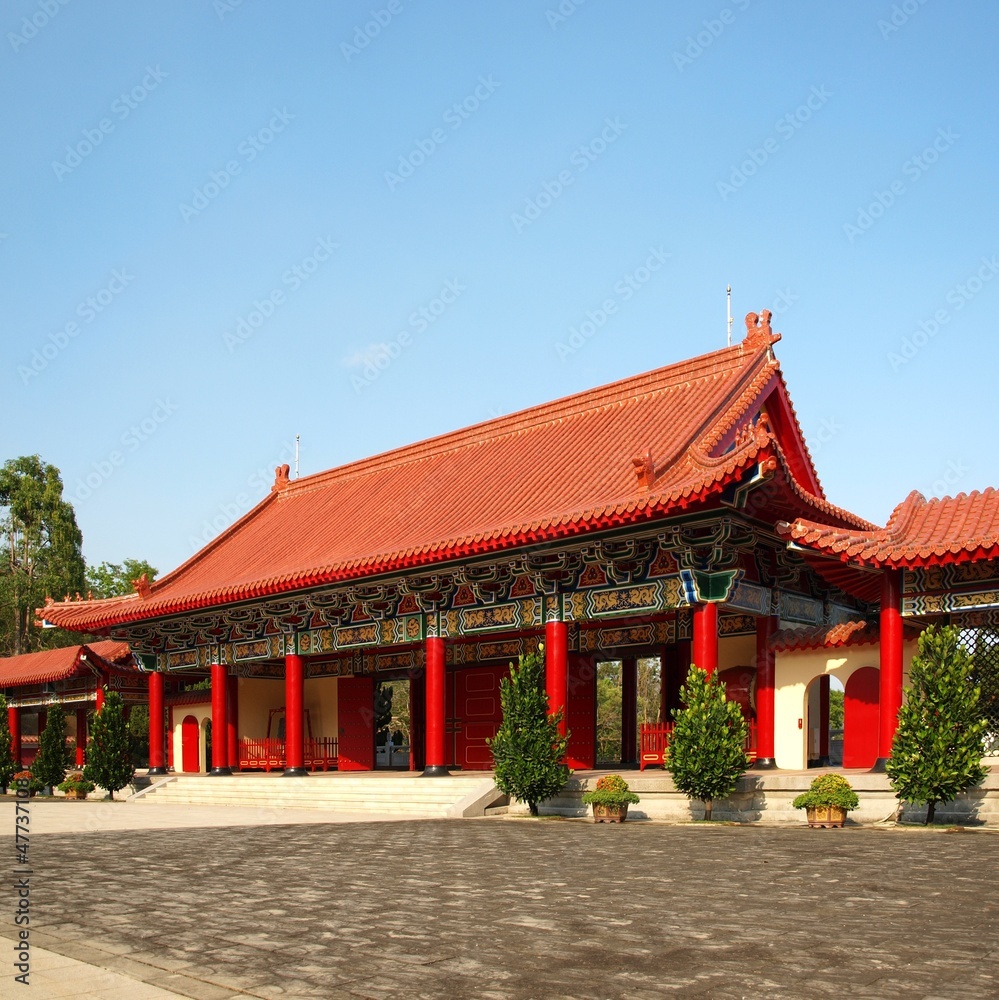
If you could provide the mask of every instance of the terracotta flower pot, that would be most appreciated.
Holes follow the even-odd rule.
[[[833,806],[825,807],[809,807],[805,809],[809,828],[840,828],[844,826],[847,818],[847,810],[841,807]]]
[[[628,802],[618,806],[613,806],[594,804],[592,806],[594,822],[624,823],[627,817],[628,807]]]

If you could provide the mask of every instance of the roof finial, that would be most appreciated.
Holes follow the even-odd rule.
[[[771,325],[772,312],[765,309],[759,314],[752,312],[748,313],[745,318],[747,332],[744,342],[747,346],[754,347],[764,346],[769,347],[781,339],[781,334],[772,332]]]
[[[286,463],[275,468],[275,481],[271,488],[271,492],[278,492],[288,487],[290,483],[290,466]]]
[[[731,286],[730,283],[727,287],[727,346],[731,347],[732,343],[732,333],[733,319],[731,309]]]

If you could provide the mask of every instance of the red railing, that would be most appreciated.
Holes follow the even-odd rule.
[[[271,738],[239,739],[238,744],[238,767],[243,770],[263,770],[267,772],[276,769],[284,769],[286,762],[285,740]],[[304,765],[309,770],[322,770],[326,771],[337,768],[338,758],[338,742],[336,736],[304,739]]]
[[[639,759],[640,771],[649,766],[665,766],[665,758],[670,736],[673,729],[673,723],[643,723],[640,727],[640,752]],[[745,744],[745,751],[751,762],[757,759],[757,736],[755,720],[748,723],[748,734]]]

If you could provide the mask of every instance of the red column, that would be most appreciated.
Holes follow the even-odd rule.
[[[698,603],[693,610],[693,629],[692,656],[693,664],[711,675],[716,671],[718,664],[718,640],[717,629],[718,607],[716,603]]]
[[[83,767],[85,763],[85,750],[87,738],[87,713],[85,708],[78,708],[76,711],[76,740],[75,763],[76,767]]]
[[[154,671],[149,674],[148,681],[149,713],[149,767],[148,772],[150,776],[165,775],[167,771],[164,762],[164,675],[160,672]]]
[[[758,769],[776,769],[775,751],[775,654],[770,645],[772,636],[777,627],[778,619],[773,616],[761,616],[756,618],[756,699],[757,757],[754,767]]]
[[[22,761],[21,716],[21,708],[12,706],[8,708],[8,723],[11,735],[11,748],[13,757],[17,764],[17,769],[21,770],[23,766]]]
[[[546,691],[549,705],[549,714],[554,715],[561,709],[562,713],[562,721],[559,728],[561,735],[565,735],[567,728],[567,674],[568,670],[567,655],[567,624],[562,621],[549,621],[546,625],[545,652]]]
[[[621,764],[637,764],[637,735],[638,731],[637,714],[638,662],[636,657],[622,659],[622,712],[621,735]]]
[[[303,776],[307,774],[304,764],[304,662],[302,656],[288,653],[285,657],[285,699],[286,721],[285,735],[286,755],[285,776]]]
[[[227,733],[228,743],[227,747],[229,766],[238,770],[239,755],[238,750],[238,730],[239,724],[238,701],[238,689],[239,679],[236,675],[228,676],[227,687]]]
[[[212,765],[211,774],[216,776],[231,775],[231,770],[228,765],[227,746],[227,673],[225,665],[215,663],[211,665],[212,743]]]
[[[428,637],[425,641],[426,674],[425,681],[425,766],[423,772],[423,776],[441,776],[450,773],[445,763],[446,669],[444,640],[437,637]]]
[[[830,765],[829,750],[829,736],[830,678],[827,673],[819,677],[819,737],[818,758],[816,766],[825,767]]]
[[[98,676],[98,685],[96,693],[95,710],[96,713],[100,713],[104,705],[106,679],[103,674]]]
[[[879,687],[880,717],[878,758],[873,769],[881,772],[891,753],[893,739],[897,726],[898,713],[902,703],[903,650],[903,637],[901,607],[901,571],[896,569],[884,569],[882,578],[880,624],[880,668]]]

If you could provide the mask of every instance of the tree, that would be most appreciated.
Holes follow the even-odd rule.
[[[597,664],[597,699],[596,722],[597,760],[601,762],[620,762],[622,709],[621,661],[602,661]]]
[[[919,638],[917,655],[913,659],[910,671],[910,682],[898,719],[898,724],[886,770],[900,803],[927,804],[926,824],[933,821],[936,803],[951,801],[961,792],[983,780],[987,771],[982,767],[983,739],[988,726],[979,709],[980,689],[972,682],[973,660],[960,643],[960,629],[950,626],[939,628],[928,626]]]
[[[147,705],[134,705],[127,719],[127,728],[129,733],[132,763],[137,768],[144,768],[149,766],[149,712]]]
[[[120,564],[104,562],[97,566],[87,566],[86,571],[86,585],[88,593],[95,598],[107,598],[131,594],[134,590],[133,582],[144,575],[150,583],[154,580],[158,571],[144,560],[126,559]]]
[[[12,739],[8,719],[6,698],[0,693],[0,791],[5,793],[15,773],[21,769],[19,761],[15,761],[13,750]]]
[[[70,754],[66,740],[66,719],[62,704],[56,703],[48,708],[46,725],[39,738],[39,748],[31,767],[32,775],[50,789],[65,780],[67,768],[70,762]]]
[[[739,705],[726,699],[724,684],[717,677],[692,665],[679,695],[685,707],[673,712],[675,722],[667,750],[666,765],[678,789],[691,797],[704,802],[706,820],[711,820],[713,799],[729,796],[735,789],[738,779],[748,766],[748,760],[744,749],[748,731]]]
[[[543,684],[543,646],[539,645],[538,651],[521,656],[519,665],[510,664],[510,676],[501,679],[500,692],[503,719],[495,737],[487,741],[493,756],[497,787],[503,792],[527,803],[532,816],[538,816],[538,803],[552,797],[562,791],[570,771],[563,761],[568,747],[568,735],[560,736],[561,712],[554,716],[548,716],[548,701]]]
[[[0,651],[13,655],[72,643],[75,638],[60,630],[41,632],[35,626],[35,610],[43,605],[47,596],[58,598],[85,589],[85,565],[81,550],[82,538],[71,504],[63,499],[63,486],[58,469],[33,455],[6,461],[0,469]]]
[[[844,725],[844,716],[845,694],[843,690],[835,689],[831,689],[829,693],[829,724],[831,729],[842,729]]]
[[[104,704],[100,712],[92,713],[90,718],[91,738],[88,745],[84,775],[86,779],[107,790],[113,800],[114,793],[130,783],[134,775],[134,766],[132,762],[131,747],[121,696],[115,690],[105,693]]]

